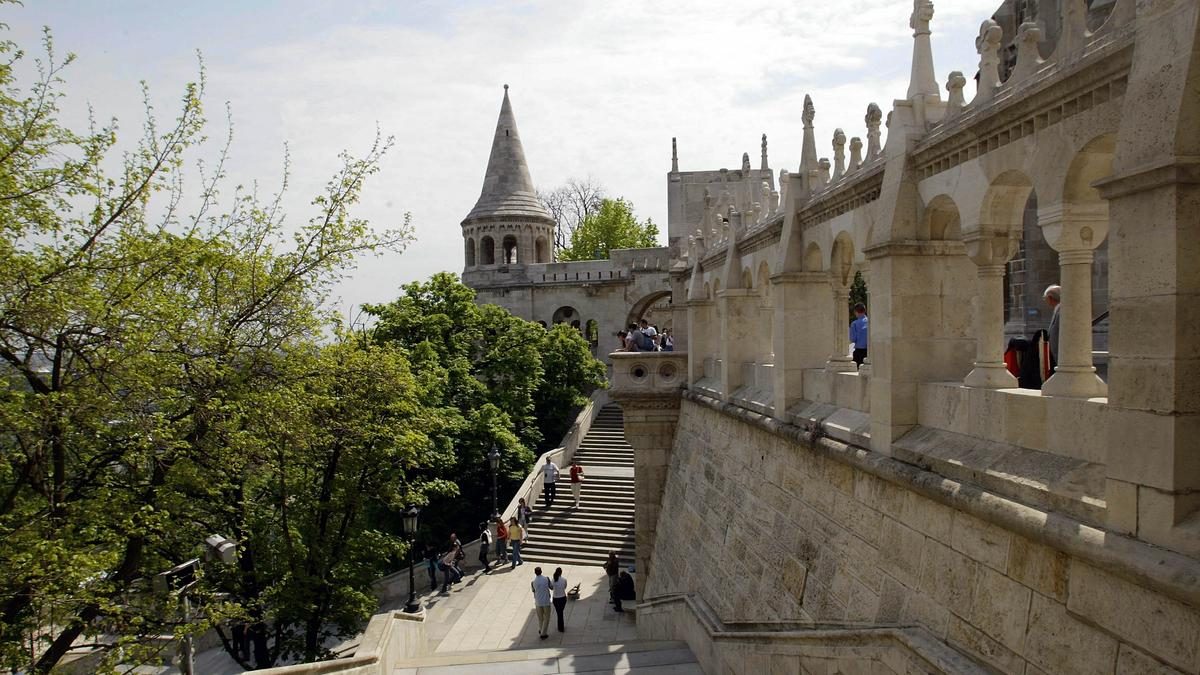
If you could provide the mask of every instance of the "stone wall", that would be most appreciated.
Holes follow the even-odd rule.
[[[696,593],[722,621],[791,621],[823,626],[918,626],[979,662],[1007,673],[1200,673],[1200,614],[1197,610],[1199,569],[1194,560],[1025,506],[882,456],[821,439],[807,443],[800,431],[689,393],[682,403],[645,598]]]

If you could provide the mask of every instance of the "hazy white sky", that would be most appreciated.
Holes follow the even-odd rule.
[[[459,223],[478,198],[504,84],[508,85],[535,185],[549,189],[573,177],[592,177],[664,227],[671,137],[678,136],[681,170],[738,167],[745,151],[757,167],[760,134],[768,133],[772,168],[797,168],[800,152],[802,99],[807,92],[814,98],[819,154],[830,155],[834,128],[865,137],[863,114],[872,100],[886,110],[906,92],[912,44],[908,0],[677,1],[639,0],[469,0],[204,0],[28,0],[25,7],[3,6],[0,16],[20,44],[35,52],[42,25],[52,28],[58,50],[80,57],[68,73],[67,120],[80,120],[89,102],[102,119],[116,114],[132,137],[141,123],[139,80],[150,84],[165,118],[183,84],[196,76],[196,50],[205,56],[215,137],[223,126],[220,104],[229,101],[235,120],[232,179],[272,187],[278,183],[284,141],[290,145],[294,178],[286,204],[295,223],[308,218],[307,203],[337,167],[337,151],[364,152],[378,126],[397,140],[381,171],[368,185],[358,213],[382,228],[399,223],[405,210],[412,213],[418,239],[403,255],[364,260],[339,290],[341,307],[393,299],[400,284],[463,266]],[[1000,0],[939,0],[933,24],[934,59],[939,83],[954,69],[972,77],[978,65],[973,38]]]

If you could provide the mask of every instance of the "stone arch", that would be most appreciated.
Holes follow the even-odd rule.
[[[755,288],[754,283],[754,278],[749,268],[747,267],[743,267],[741,272],[742,288],[747,290],[751,290]]]
[[[476,267],[476,244],[474,238],[468,236],[465,240],[465,264],[467,268]]]
[[[547,239],[545,236],[538,236],[535,242],[535,259],[537,263],[548,263],[551,261]]]
[[[599,341],[600,330],[598,321],[594,319],[590,319],[586,321],[584,337],[588,341],[593,353],[597,349]]]
[[[843,287],[848,287],[853,280],[855,268],[854,261],[855,250],[852,236],[847,232],[843,231],[836,236],[832,249],[829,268],[833,279]]]
[[[982,227],[993,230],[1004,228],[1010,230],[1020,230],[1028,202],[1034,191],[1031,179],[1023,172],[1016,170],[1009,170],[1001,173],[991,181],[982,201],[979,222]]]
[[[626,318],[624,325],[627,326],[638,322],[647,315],[653,305],[664,298],[670,299],[672,295],[671,291],[667,290],[665,291],[658,291],[650,293],[638,300],[631,308]]]
[[[551,324],[568,323],[578,320],[579,314],[576,309],[570,306],[562,306],[555,311],[552,316]]]
[[[760,289],[762,295],[765,299],[769,299],[770,295],[770,267],[767,261],[763,260],[758,266],[755,281],[756,287]]]
[[[958,206],[950,196],[943,194],[933,198],[925,208],[924,226],[922,230],[930,240],[962,240],[962,224]]]
[[[1116,134],[1106,133],[1091,140],[1080,149],[1072,159],[1065,178],[1063,189],[1064,201],[1075,203],[1108,204],[1091,184],[1112,175],[1114,157],[1116,146]]]
[[[479,259],[482,265],[495,265],[495,244],[494,240],[491,236],[485,235],[480,241]]]
[[[518,241],[516,236],[512,235],[506,235],[502,241],[502,252],[504,260],[504,264],[519,264],[518,253]]]
[[[818,272],[824,270],[824,256],[819,244],[815,241],[809,243],[805,251],[803,261],[803,271],[810,272]]]

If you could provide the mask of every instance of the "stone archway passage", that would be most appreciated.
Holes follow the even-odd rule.
[[[626,326],[637,323],[651,313],[655,305],[665,298],[668,300],[669,305],[673,297],[671,291],[660,291],[646,295],[642,298],[631,307],[624,324]],[[665,328],[670,326],[665,325],[661,325],[660,328]]]

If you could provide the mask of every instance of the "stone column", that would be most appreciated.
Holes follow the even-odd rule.
[[[622,407],[626,440],[634,448],[635,480],[635,553],[637,594],[639,598],[646,598],[645,584],[651,575],[657,528],[670,466],[675,432],[680,410],[680,396],[684,363],[688,354],[670,353],[613,354],[614,371],[612,397]]]
[[[1050,245],[1058,251],[1061,271],[1062,302],[1060,306],[1060,330],[1056,370],[1043,386],[1044,395],[1087,398],[1107,396],[1107,385],[1096,375],[1092,355],[1092,273],[1093,251],[1106,237],[1108,225],[1107,202],[1100,203],[1084,206],[1062,204],[1039,208],[1039,223]]]
[[[754,362],[757,339],[759,304],[758,294],[751,289],[728,289],[719,292],[717,301],[720,315],[720,344],[722,397],[725,401],[731,400],[734,391],[745,384],[743,372],[745,365]]]
[[[974,305],[974,321],[976,348],[976,357],[973,370],[964,379],[965,386],[994,389],[1018,387],[1018,381],[1007,369],[1003,361],[1004,345],[1004,278],[1007,262],[1016,250],[1016,240],[1005,233],[976,233],[965,236],[968,254],[977,266],[977,289]]]
[[[803,370],[823,368],[828,356],[828,347],[825,338],[830,332],[831,316],[829,276],[821,272],[780,273],[772,278],[774,307],[774,418],[786,421],[786,410],[803,399]]]
[[[826,365],[826,369],[831,372],[851,372],[856,370],[856,366],[849,353],[849,304],[850,290],[849,286],[842,286],[838,281],[834,281],[832,295],[834,304],[832,314],[834,318],[833,324],[833,352],[830,356]]]
[[[687,332],[689,344],[688,375],[688,384],[694,384],[705,376],[705,360],[713,356],[715,340],[718,336],[714,334],[715,329],[719,328],[712,319],[715,303],[711,300],[690,300],[686,302],[687,310]]]

